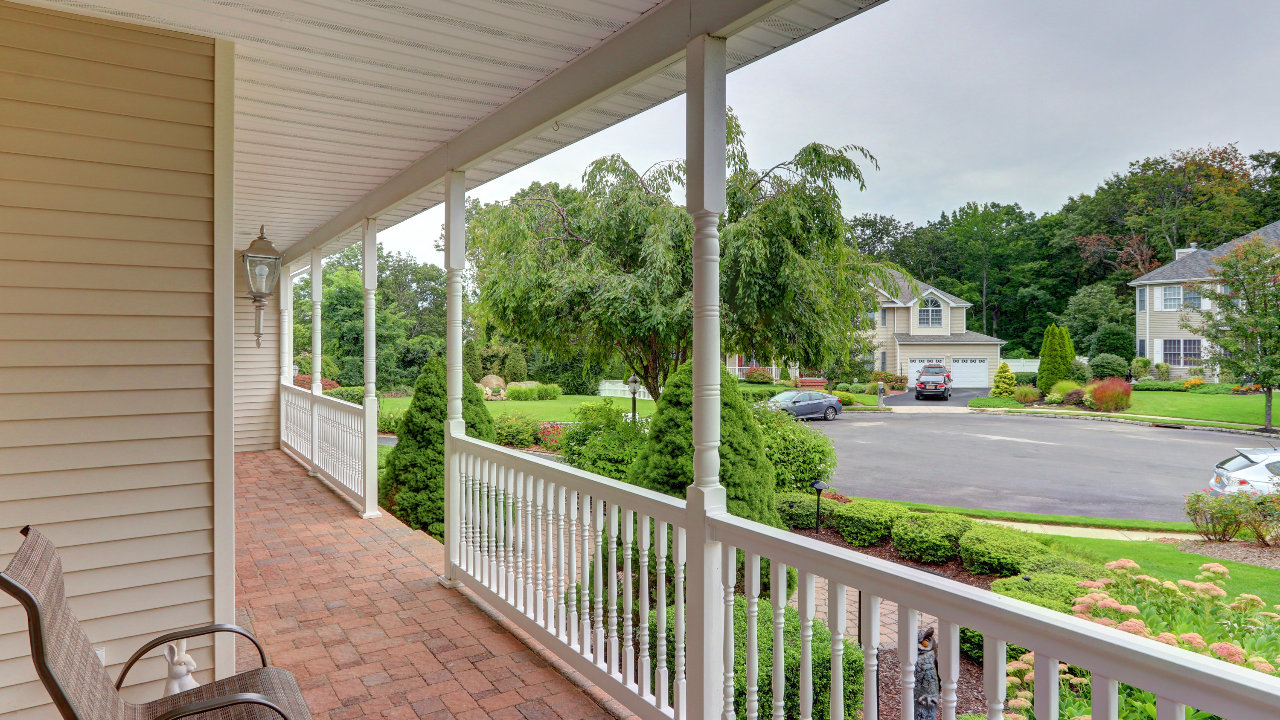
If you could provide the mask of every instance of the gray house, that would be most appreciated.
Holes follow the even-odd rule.
[[[1199,294],[1194,283],[1212,280],[1211,271],[1214,261],[1226,255],[1236,246],[1252,237],[1259,236],[1273,243],[1280,244],[1280,220],[1210,250],[1199,249],[1194,246],[1177,250],[1175,260],[1128,283],[1135,288],[1137,354],[1152,359],[1153,363],[1165,362],[1171,366],[1171,378],[1186,378],[1189,368],[1202,365],[1206,354],[1205,340],[1194,332],[1181,327],[1184,320],[1194,322],[1197,318],[1192,309],[1210,309],[1210,301]]]

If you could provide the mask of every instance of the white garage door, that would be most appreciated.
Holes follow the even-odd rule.
[[[923,366],[927,364],[944,364],[944,358],[940,357],[924,357],[916,358],[912,357],[908,359],[908,367],[907,382],[912,383],[915,381],[918,373]]]
[[[989,386],[988,359],[984,357],[957,357],[952,359],[951,369],[952,373],[953,387],[960,388],[984,388]]]

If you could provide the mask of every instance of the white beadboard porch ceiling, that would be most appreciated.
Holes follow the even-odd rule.
[[[609,80],[616,86],[545,118],[512,107],[522,95],[570,69],[607,77],[620,71],[600,65],[592,53],[612,42],[620,46],[630,30],[637,39],[685,31],[704,15],[728,36],[728,67],[738,68],[885,0],[237,0],[21,0],[37,6],[236,41],[235,237],[238,249],[248,245],[263,222],[273,243],[289,257],[316,246],[331,253],[357,240],[359,214],[376,212],[382,230],[443,201],[432,155],[452,154],[452,142],[485,118],[489,129],[513,115],[501,132],[482,132],[489,146],[464,143],[468,187],[474,187],[684,92],[683,54],[645,57],[644,68]],[[631,42],[629,48],[661,45]]]

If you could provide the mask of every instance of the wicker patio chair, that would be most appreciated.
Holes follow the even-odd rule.
[[[26,610],[33,661],[41,681],[64,720],[176,720],[193,716],[203,720],[311,720],[311,714],[293,675],[284,669],[268,666],[262,645],[246,631],[233,625],[216,625],[177,631],[157,638],[141,647],[125,665],[117,682],[113,684],[66,601],[61,562],[54,545],[36,530],[27,526],[21,532],[25,539],[10,563],[0,575],[0,588],[16,599]],[[118,692],[128,670],[148,652],[170,641],[228,631],[248,638],[256,646],[264,667],[246,672],[149,703],[137,704],[126,702]]]

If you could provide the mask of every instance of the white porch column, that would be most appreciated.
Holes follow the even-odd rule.
[[[292,281],[289,268],[282,268],[280,276],[278,294],[280,305],[280,375],[282,384],[292,384],[294,379],[292,368],[293,362]]]
[[[311,391],[313,396],[322,394],[321,376],[322,372],[321,314],[322,298],[322,255],[317,251],[311,251],[310,256],[311,271],[312,327],[311,351],[312,355],[312,378]],[[310,467],[309,475],[319,477],[319,438],[320,430],[319,415],[314,397],[310,401],[311,429]]]
[[[465,435],[465,427],[462,415],[462,400],[464,377],[462,356],[463,336],[463,296],[462,280],[465,263],[465,172],[451,171],[446,177],[446,189],[445,265],[447,273],[447,339],[446,349],[447,383],[446,473],[444,498],[445,518],[446,567],[443,583],[447,588],[458,586],[460,553],[459,533],[460,523],[460,490],[461,470],[452,441],[452,437]]]
[[[363,226],[362,244],[363,258],[362,267],[364,303],[364,386],[363,413],[363,493],[364,503],[362,518],[369,519],[379,517],[377,452],[378,448],[378,403],[376,395],[376,302],[375,295],[378,279],[377,248],[377,218],[365,218]]]
[[[700,720],[718,718],[731,708],[724,708],[724,609],[722,605],[722,561],[720,543],[710,540],[707,517],[725,513],[727,495],[719,482],[720,408],[720,343],[718,218],[725,206],[726,150],[725,39],[702,35],[688,43],[686,57],[686,84],[687,208],[694,220],[693,329],[693,484],[687,490],[688,534],[689,539],[687,603],[688,692],[685,717]]]

